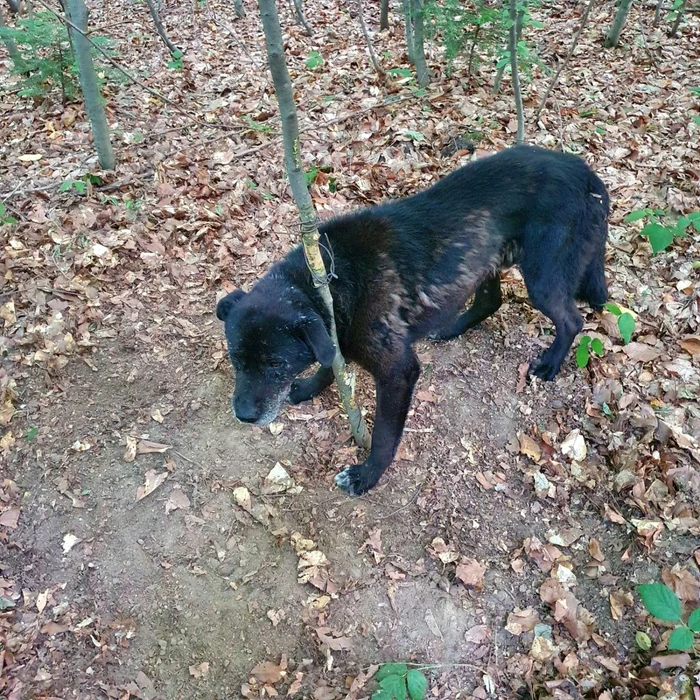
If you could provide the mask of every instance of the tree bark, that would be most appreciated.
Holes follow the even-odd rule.
[[[512,81],[516,107],[517,119],[517,132],[516,141],[518,145],[524,143],[524,115],[522,98],[518,70],[518,59],[517,48],[519,33],[519,27],[522,23],[522,19],[519,20],[519,14],[517,8],[517,4],[518,0],[510,0],[510,17],[511,21],[510,34],[510,61],[512,76]]]
[[[418,82],[421,87],[427,87],[430,81],[430,76],[426,62],[424,46],[424,27],[423,0],[412,0],[413,7],[414,35],[414,61],[416,68],[417,78]]]
[[[481,30],[481,26],[479,23],[475,28],[469,53],[467,75],[471,77],[473,65],[473,61],[475,53],[476,44]]]
[[[246,16],[246,12],[242,0],[233,0],[234,10],[237,18],[241,19]]]
[[[19,0],[7,0],[7,2],[10,12],[14,14],[18,13],[20,9],[20,5]]]
[[[373,48],[372,42],[364,20],[362,0],[357,0],[358,4],[358,15],[362,30],[368,49],[371,61],[377,73],[381,76],[385,76],[385,71],[378,60]]]
[[[625,24],[630,8],[632,4],[632,0],[621,0],[621,1],[612,25],[606,36],[604,44],[606,48],[618,47],[620,35]]]
[[[498,69],[494,80],[494,84],[492,92],[494,94],[499,94],[501,83],[506,65],[505,61]],[[519,42],[522,34],[522,24],[524,13],[520,12],[518,14],[518,19],[516,28],[517,30],[517,35],[516,44]],[[510,35],[509,37],[509,45],[510,43]]]
[[[336,381],[356,442],[364,448],[369,448],[370,436],[361,412],[354,399],[354,373],[348,369],[339,348],[331,293],[325,266],[319,245],[319,236],[316,212],[306,182],[301,159],[299,129],[292,85],[285,61],[282,34],[276,7],[275,0],[258,0],[265,38],[269,66],[279,107],[282,126],[286,168],[294,200],[299,210],[302,239],[306,260],[319,293],[329,313],[331,338],[336,348],[333,370]]]
[[[653,26],[656,27],[658,26],[663,8],[663,0],[658,0],[656,5],[654,17],[653,22]]]
[[[173,43],[169,38],[166,32],[157,8],[153,0],[146,0],[149,10],[159,36],[170,52],[176,58],[180,57],[182,53]]]
[[[104,170],[112,170],[115,166],[115,157],[110,140],[109,129],[91,53],[91,45],[86,36],[88,28],[88,15],[84,0],[67,0],[70,21],[81,31],[69,27],[69,32],[72,36],[81,87],[86,109],[93,133],[93,139],[97,152],[100,165]]]
[[[380,11],[380,30],[386,30],[390,28],[389,21],[389,4],[390,0],[381,0]]]
[[[15,70],[21,72],[23,64],[21,55],[14,41],[8,36],[3,36],[3,42],[13,63]],[[5,19],[2,7],[0,7],[0,30],[6,29]]]
[[[301,24],[304,28],[308,36],[312,36],[313,32],[311,27],[305,17],[303,11],[302,0],[292,0],[295,11],[297,23]]]
[[[415,51],[413,27],[413,0],[402,0],[403,4],[404,19],[405,25],[405,37],[408,57],[410,64],[415,64]]]
[[[675,37],[683,17],[687,2],[684,0],[683,4],[678,8],[676,12],[676,16],[674,22],[668,35],[671,37]]]
[[[582,32],[586,25],[592,8],[597,0],[589,0],[582,16],[581,23],[566,57],[557,70],[552,78],[533,120],[537,121],[546,104],[548,98],[556,84],[562,72],[569,62],[572,57]]]

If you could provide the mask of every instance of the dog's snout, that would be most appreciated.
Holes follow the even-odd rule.
[[[245,402],[243,403],[238,403],[234,404],[234,413],[237,419],[246,423],[255,423],[261,418],[261,411],[254,405],[251,403]]]

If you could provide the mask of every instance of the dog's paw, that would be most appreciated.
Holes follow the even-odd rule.
[[[359,496],[368,491],[374,484],[369,484],[366,479],[360,464],[346,468],[335,476],[335,483],[340,489],[349,495],[354,496]]]
[[[554,366],[545,360],[540,362],[536,362],[531,365],[530,366],[528,374],[532,377],[536,377],[546,381],[553,381],[559,371],[559,367]]]
[[[294,405],[308,401],[313,398],[312,388],[309,384],[308,380],[303,379],[299,380],[296,380],[292,383],[289,394],[287,399],[290,404]]]

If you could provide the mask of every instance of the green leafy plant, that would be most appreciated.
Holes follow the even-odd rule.
[[[638,590],[645,609],[654,617],[665,622],[675,623],[675,625],[668,642],[668,649],[675,651],[684,651],[692,648],[695,640],[695,635],[700,635],[700,607],[691,612],[685,624],[682,619],[682,605],[680,600],[672,590],[663,584],[655,583],[639,586]],[[639,646],[641,641],[646,644],[646,640],[641,637],[637,641]],[[643,636],[648,638],[644,633],[636,633]]]
[[[17,224],[17,219],[7,214],[6,206],[4,202],[0,201],[0,226],[4,225]]]
[[[686,229],[691,225],[700,233],[700,212],[691,213],[674,221],[664,210],[649,208],[631,211],[623,220],[627,223],[647,219],[647,224],[640,230],[640,235],[648,238],[653,254],[663,251],[671,245],[676,238],[686,238]]]
[[[36,11],[32,16],[18,18],[14,27],[0,27],[0,38],[12,40],[17,46],[22,60],[14,69],[14,73],[21,75],[18,95],[36,98],[44,96],[54,90],[60,88],[64,103],[75,99],[79,89],[77,69],[72,48],[65,26],[52,13]],[[105,49],[111,44],[105,37],[91,36],[91,41]],[[110,73],[110,79],[114,76]]]
[[[61,192],[66,192],[73,189],[80,194],[82,194],[85,192],[87,184],[84,180],[78,180],[68,179],[63,182],[59,188]]]
[[[322,65],[324,62],[323,56],[316,50],[312,50],[309,55],[306,61],[306,67],[312,70]]]
[[[256,121],[249,116],[244,114],[243,119],[248,128],[243,132],[246,133],[250,131],[255,132],[268,134],[272,132],[272,127],[266,124],[261,123]]]
[[[428,682],[421,668],[413,668],[409,669],[407,665],[402,663],[383,664],[375,676],[375,680],[379,683],[379,688],[372,696],[372,700],[423,700],[427,694]]]
[[[177,49],[172,55],[170,59],[167,64],[168,68],[176,70],[183,70],[183,63],[182,59],[183,53]]]
[[[631,340],[636,325],[634,317],[631,313],[622,311],[622,309],[614,303],[609,302],[605,304],[605,308],[617,318],[618,329],[625,344],[628,344]]]
[[[315,180],[319,173],[319,169],[313,164],[310,169],[304,172],[306,184],[307,187],[310,187]]]
[[[588,365],[590,358],[590,351],[594,352],[597,356],[602,356],[604,349],[602,341],[597,338],[592,338],[586,334],[580,341],[576,353],[576,363],[579,368],[583,368]]]

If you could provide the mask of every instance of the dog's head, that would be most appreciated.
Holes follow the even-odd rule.
[[[335,353],[334,346],[321,316],[313,310],[301,311],[283,297],[270,298],[269,290],[260,290],[256,287],[248,294],[238,289],[218,301],[216,312],[218,318],[225,323],[225,331],[230,359],[236,374],[235,388],[232,401],[233,412],[240,421],[265,426],[275,419],[295,377],[312,364],[318,362],[325,367],[331,366]]]

